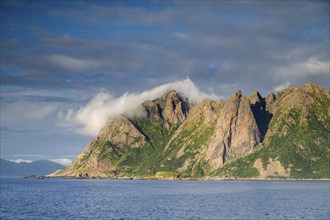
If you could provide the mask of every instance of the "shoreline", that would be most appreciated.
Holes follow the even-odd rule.
[[[140,176],[134,177],[86,177],[64,176],[47,176],[46,174],[45,178],[49,178],[68,179],[79,179],[110,180],[151,180],[182,181],[330,181],[330,178],[314,179],[309,178],[307,179],[281,178],[226,178],[216,177],[194,178],[170,178],[148,177],[138,177]]]

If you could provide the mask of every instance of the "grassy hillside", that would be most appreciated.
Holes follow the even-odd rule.
[[[268,177],[277,178],[330,178],[330,142],[329,138],[330,130],[330,120],[329,116],[330,102],[329,96],[324,91],[320,91],[314,88],[312,91],[302,92],[303,95],[308,97],[307,99],[313,102],[311,105],[299,105],[293,108],[288,108],[285,103],[277,103],[280,107],[273,117],[269,127],[269,133],[264,142],[264,147],[259,151],[244,157],[238,158],[229,162],[223,167],[215,173],[218,175],[230,177],[258,177],[260,172],[253,166],[258,158],[262,161],[262,168],[266,170],[270,160],[276,160],[280,162],[284,169],[288,171],[288,176],[272,175]],[[293,91],[287,91],[288,94]]]

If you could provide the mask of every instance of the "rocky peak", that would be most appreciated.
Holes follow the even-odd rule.
[[[144,102],[142,106],[144,107],[145,113],[147,118],[152,121],[157,121],[164,120],[171,124],[176,124],[185,121],[189,113],[190,105],[188,99],[174,90],[170,90],[165,93],[159,98],[155,99],[151,101],[151,100]]]
[[[241,98],[242,97],[242,93],[241,90],[237,90],[237,91],[233,93],[233,94],[230,98],[230,100],[236,100]]]
[[[163,113],[164,119],[166,119],[172,124],[176,124],[180,122],[183,122],[186,118],[187,117],[189,104],[187,99],[185,99],[179,95],[176,91],[169,91],[166,96],[165,105]]]
[[[153,101],[149,100],[147,101],[146,101],[142,104],[143,110],[144,108],[146,118],[152,121],[153,122],[155,122],[163,120],[162,111],[161,107]]]
[[[330,98],[330,93],[325,89],[318,85],[314,83],[308,83],[301,86],[293,86],[286,89],[277,93],[268,95],[267,99],[267,104],[272,114],[276,114],[277,111],[289,111],[292,109],[298,108],[304,110],[309,109],[310,106],[314,104],[317,99],[321,101]]]
[[[310,92],[314,90],[324,90],[321,86],[313,82],[308,82],[310,83],[307,83],[302,86],[298,86],[297,88],[300,88],[306,90]]]
[[[227,113],[228,114],[235,112],[236,115],[236,113],[239,107],[241,101],[242,95],[241,90],[237,90],[227,101],[226,100],[223,107],[223,111]]]
[[[258,91],[256,91],[252,93],[248,98],[250,100],[251,104],[256,104],[254,103],[260,102],[264,99],[260,94]]]

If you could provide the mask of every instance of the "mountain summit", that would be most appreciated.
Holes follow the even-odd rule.
[[[157,99],[144,101],[135,117],[122,115],[109,120],[97,137],[82,151],[71,165],[65,169],[51,175],[56,176],[87,177],[132,177],[185,178],[203,177],[242,178],[330,178],[330,145],[329,141],[330,121],[330,91],[313,83],[309,83],[301,86],[291,87],[281,92],[269,94],[265,99],[257,92],[245,97],[240,91],[236,91],[228,100],[212,100],[206,99],[199,103],[192,103],[183,95],[173,90],[167,92]]]

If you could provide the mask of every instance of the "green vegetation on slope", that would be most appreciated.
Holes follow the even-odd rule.
[[[147,135],[149,143],[141,148],[132,148],[128,146],[121,148],[112,145],[109,141],[104,145],[100,143],[99,148],[103,149],[104,153],[101,158],[110,162],[117,167],[116,174],[123,176],[134,176],[155,175],[158,170],[158,164],[161,159],[162,153],[166,144],[171,136],[177,130],[178,125],[173,125],[168,129],[165,128],[165,123],[161,122],[155,122],[151,123],[146,120],[136,118],[132,121]],[[120,169],[124,167],[126,169]]]
[[[254,178],[259,176],[259,174],[258,170],[254,167],[253,166],[254,163],[258,157],[256,154],[251,154],[247,156],[244,156],[231,160],[224,164],[224,166],[220,168],[220,169],[213,173],[213,175],[220,176],[227,178],[227,177],[236,178],[238,177],[243,178]]]
[[[163,167],[159,170],[166,171],[175,171],[179,170],[186,164],[184,173],[178,173],[182,177],[201,177],[208,173],[208,164],[204,161],[200,161],[199,155],[203,149],[209,142],[214,129],[215,123],[204,124],[202,120],[192,122],[184,124],[182,129],[178,135],[170,144],[167,150],[164,155],[165,157],[162,163]]]
[[[316,94],[311,94],[319,105],[314,105],[304,109],[291,109],[291,111],[279,112],[274,116],[270,125],[269,130],[273,133],[266,141],[266,146],[261,150],[247,156],[238,158],[227,163],[215,173],[218,175],[232,177],[258,177],[258,170],[252,166],[259,157],[261,159],[264,170],[266,169],[270,158],[279,160],[286,170],[290,170],[290,178],[330,178],[330,142],[329,138],[330,126],[330,120],[328,115],[328,111],[330,107],[330,100],[321,99],[317,98]],[[281,176],[270,176],[270,178],[281,178]]]
[[[170,143],[168,149],[164,150],[166,145],[179,126],[178,124],[169,126],[164,122],[152,122],[138,118],[131,119],[137,127],[139,127],[148,138],[149,143],[141,148],[132,148],[128,146],[123,148],[119,148],[113,145],[108,141],[99,142],[97,149],[99,153],[100,162],[111,162],[117,169],[109,171],[112,174],[122,176],[152,176],[167,173],[179,175],[186,177],[203,177],[208,171],[208,163],[204,161],[200,161],[197,155],[206,146],[210,139],[214,128],[214,123],[205,125],[201,120],[196,123],[186,123],[183,128],[176,138]],[[183,169],[184,173],[177,171],[187,163],[189,164]],[[183,152],[179,153],[180,149]]]

